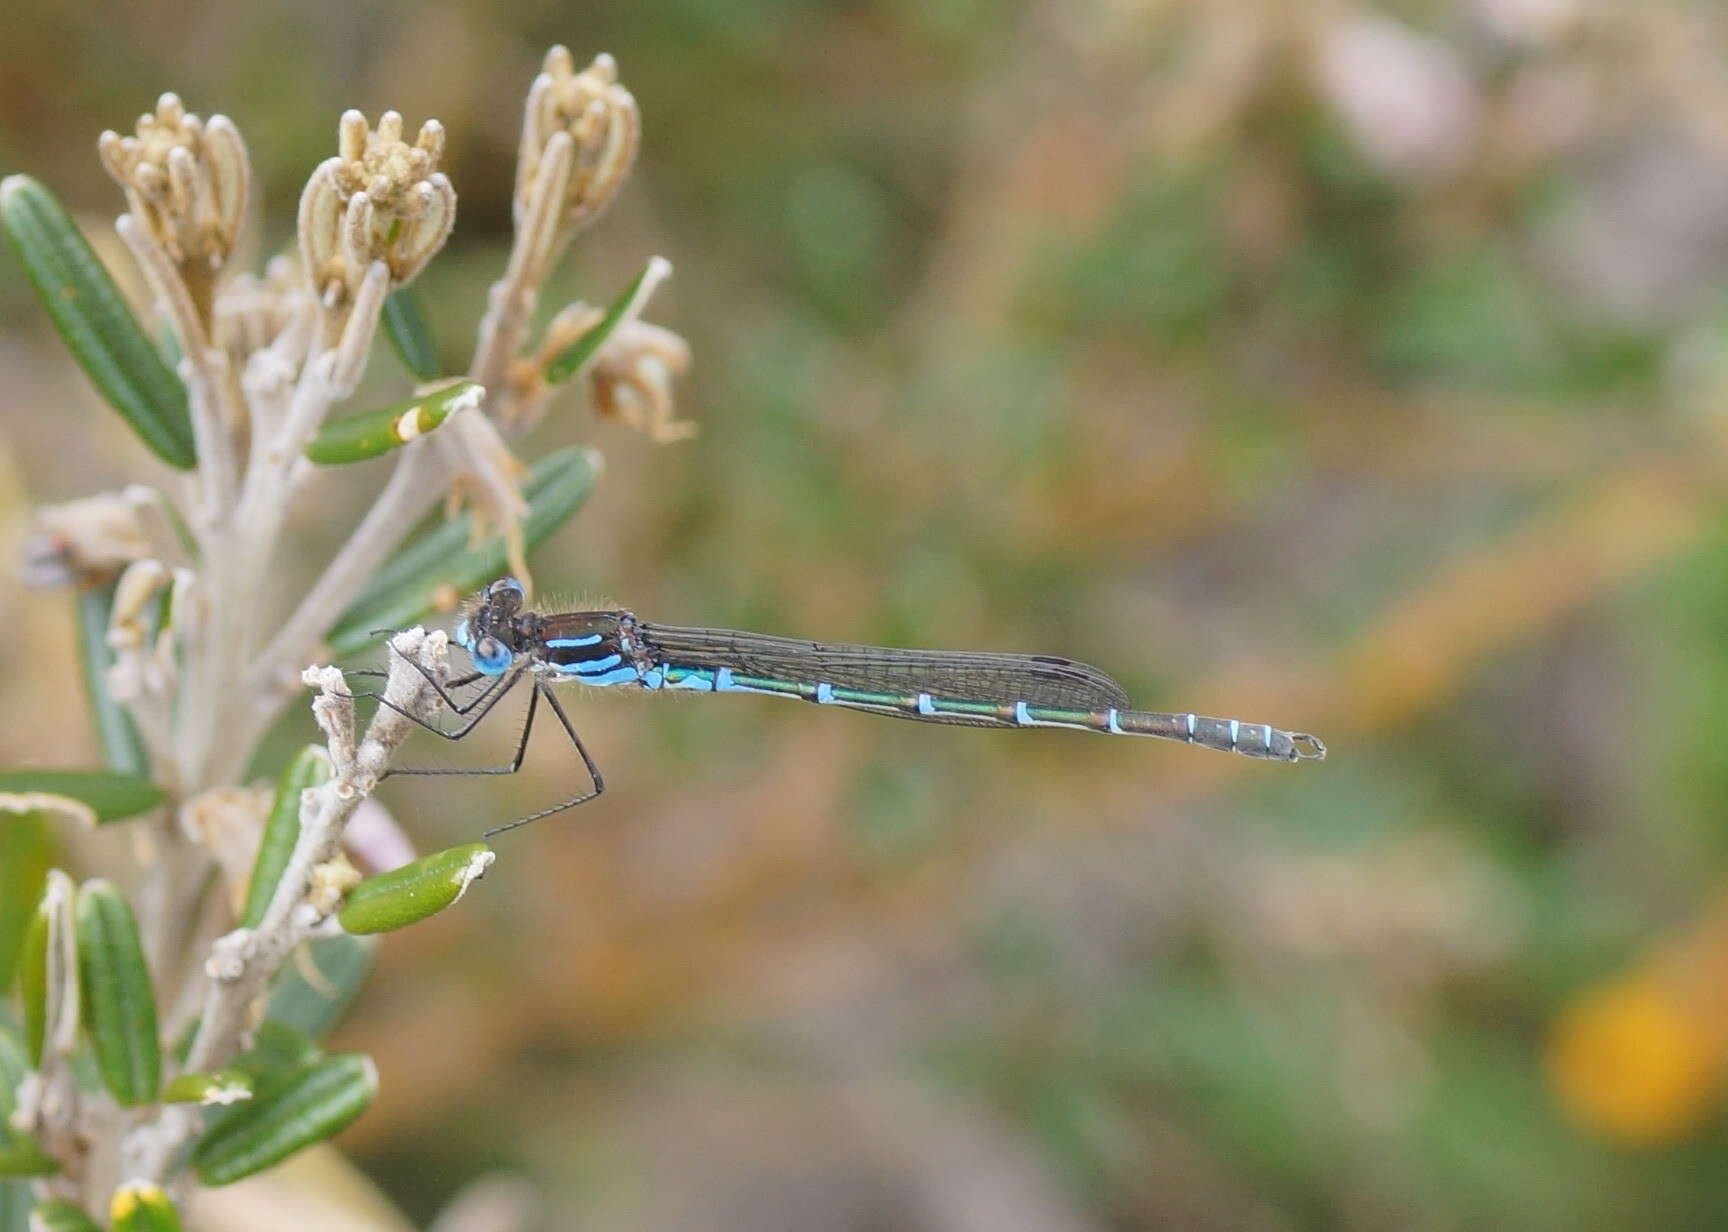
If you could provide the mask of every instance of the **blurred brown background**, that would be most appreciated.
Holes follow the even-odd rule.
[[[1714,1227],[1728,1198],[1722,1101],[1728,937],[1721,910],[1727,702],[1728,11],[1707,3],[1594,0],[1105,0],[522,4],[72,5],[20,0],[0,49],[0,162],[50,183],[100,241],[119,206],[92,146],[172,88],[196,111],[231,115],[250,143],[272,252],[345,106],[444,121],[461,212],[454,240],[419,282],[452,365],[460,363],[506,243],[519,102],[547,44],[614,54],[645,115],[645,148],[632,186],[566,263],[556,297],[606,299],[655,251],[678,269],[648,315],[686,335],[698,358],[681,398],[700,438],[659,448],[567,401],[523,452],[588,439],[610,463],[598,495],[535,560],[542,589],[618,600],[656,619],[832,638],[1074,654],[1118,675],[1142,705],[1268,720],[1324,736],[1332,759],[1294,768],[1139,742],[923,728],[748,699],[573,698],[610,788],[603,801],[505,840],[494,872],[453,912],[387,940],[374,980],[336,1042],[378,1055],[383,1094],[342,1145],[418,1221],[494,1168],[531,1177],[553,1228],[973,1229]],[[0,537],[12,552],[26,506],[159,475],[70,364],[8,257],[1,289]],[[0,756],[71,763],[90,759],[65,599],[7,588],[0,599]],[[385,795],[427,849],[547,801],[572,779],[550,732],[523,776],[501,784]],[[333,484],[300,573],[341,538],[381,471]],[[403,384],[382,354],[369,387],[383,399]]]

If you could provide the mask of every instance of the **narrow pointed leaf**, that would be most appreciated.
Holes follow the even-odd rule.
[[[13,175],[0,182],[0,221],[12,242],[30,280],[64,340],[99,391],[157,456],[178,469],[191,469],[197,462],[185,388],[141,327],[114,282],[67,213],[47,189],[29,176]]]
[[[332,1137],[359,1116],[370,1103],[377,1090],[377,1072],[369,1057],[352,1054],[330,1056],[260,1090],[253,1101],[236,1106],[216,1121],[193,1149],[192,1166],[201,1180],[210,1186],[226,1185],[263,1170],[303,1148]]]
[[[9,988],[53,858],[53,834],[49,819],[42,811],[32,809],[18,813],[0,811],[0,993]]]
[[[472,882],[482,876],[496,856],[485,843],[474,843],[437,852],[397,869],[367,879],[350,891],[337,917],[343,928],[351,934],[379,933],[406,926],[441,911],[460,899]]]
[[[81,1009],[75,922],[76,885],[66,873],[55,868],[49,872],[25,938],[19,964],[19,981],[23,1012],[24,1043],[29,1063],[40,1068],[51,1038],[60,1054],[70,1050],[74,1043]]]
[[[80,646],[86,698],[95,722],[104,760],[111,770],[139,776],[148,775],[148,761],[131,716],[110,694],[107,683],[107,672],[114,658],[106,640],[113,595],[113,585],[82,588],[77,597]]]
[[[110,1208],[111,1232],[183,1232],[183,1225],[171,1200],[159,1186],[146,1181],[133,1181],[122,1185],[114,1192]]]
[[[80,980],[84,1003],[84,1020],[104,1085],[121,1105],[133,1106],[154,1100],[160,1086],[161,1066],[157,1018],[152,988],[131,907],[114,886],[98,880],[84,883],[78,895],[77,922]]]
[[[278,781],[276,793],[255,860],[241,923],[244,927],[255,928],[261,923],[299,836],[301,797],[304,791],[329,781],[331,768],[327,753],[319,746],[306,746],[284,769]]]
[[[51,1199],[38,1204],[29,1216],[29,1232],[100,1232],[99,1226],[91,1216],[75,1203],[64,1199]]]
[[[33,913],[22,944],[18,965],[18,977],[23,1015],[24,1042],[31,1064],[41,1064],[45,1039],[48,1001],[48,962],[51,913],[44,896]]]
[[[562,383],[576,374],[596,354],[632,310],[659,258],[652,258],[611,304],[600,321],[583,335],[547,362],[544,369],[545,380],[553,384]]]
[[[38,793],[66,797],[81,803],[93,811],[98,823],[124,819],[158,806],[162,801],[162,794],[149,780],[138,775],[102,770],[25,769],[0,772],[0,794],[28,795]]]
[[[412,376],[422,381],[435,380],[439,374],[437,348],[421,300],[411,283],[391,293],[385,300],[383,315],[386,335],[403,366]]]
[[[256,1085],[253,1076],[239,1069],[227,1069],[212,1074],[198,1073],[181,1074],[166,1084],[161,1094],[161,1101],[167,1103],[196,1103],[208,1106],[223,1106],[251,1099]]]
[[[398,448],[436,429],[453,413],[475,407],[484,393],[483,387],[471,381],[459,381],[445,387],[372,411],[327,422],[305,450],[306,457],[321,465],[345,464],[371,459]]]
[[[403,629],[437,608],[440,598],[448,593],[467,594],[507,570],[504,538],[498,536],[477,547],[470,548],[471,518],[466,514],[438,525],[406,547],[376,574],[364,592],[339,620],[327,639],[337,654],[351,654],[373,643],[372,629]],[[526,548],[532,549],[565,522],[588,496],[601,469],[600,455],[584,447],[571,447],[550,453],[533,468],[522,490],[530,508],[521,528]]]
[[[272,983],[264,1021],[297,1029],[313,1040],[322,1039],[341,1019],[363,985],[372,968],[377,944],[374,938],[340,935],[315,940],[279,971]]]

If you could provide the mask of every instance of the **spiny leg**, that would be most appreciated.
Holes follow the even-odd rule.
[[[575,807],[598,797],[604,792],[604,782],[601,774],[560,703],[548,687],[537,679],[534,687],[537,695],[542,693],[579,754],[591,779],[591,789],[560,803],[485,831],[482,837],[488,839],[499,834]],[[517,764],[520,765],[521,751],[519,747]],[[526,731],[523,741],[523,748],[526,744]]]
[[[465,715],[484,700],[501,681],[500,677],[487,678],[484,673],[476,671],[448,681],[441,688],[421,667],[422,675],[432,683],[446,709],[460,717]],[[374,691],[349,694],[356,700],[367,699],[376,700],[408,718],[422,728],[448,738],[449,734],[430,720],[412,714],[386,701],[382,693]],[[472,696],[464,703],[457,703],[451,691],[465,688],[481,680],[487,680],[487,686]],[[345,672],[347,677],[388,678],[389,672],[376,669],[356,669]]]
[[[432,671],[415,657],[402,654],[394,645],[394,637],[386,641],[387,651],[401,658],[416,670],[436,692],[446,707],[459,716],[467,714],[485,695],[484,691],[475,698],[471,698],[467,703],[460,703],[446,690],[463,687],[484,675],[477,671],[455,680],[441,683]],[[387,630],[373,630],[375,634]]]
[[[526,662],[511,673],[499,676],[465,707],[456,709],[457,715],[468,715],[478,707],[478,711],[454,731],[446,731],[429,720],[421,718],[389,700],[382,693],[368,693],[352,694],[356,698],[371,698],[427,730],[447,740],[457,741],[466,737],[513,688],[522,677],[528,666]]]
[[[523,762],[531,733],[542,688],[537,682],[531,691],[529,704],[516,750],[510,762],[502,766],[487,767],[433,768],[389,768],[381,778],[386,778],[395,775],[434,776],[442,775],[459,776],[511,775],[518,772]],[[484,712],[468,725],[468,730],[484,716]]]
[[[459,717],[466,716],[477,707],[481,707],[479,714],[452,733],[444,730],[431,721],[411,713],[391,702],[380,692],[351,693],[354,700],[373,699],[423,728],[446,739],[458,740],[466,736],[514,684],[521,673],[521,668],[508,677],[501,676],[493,678],[486,687],[465,702],[459,702],[449,690],[464,688],[484,678],[486,674],[476,671],[441,683],[432,671],[416,658],[402,654],[390,639],[386,641],[387,651],[397,656],[416,670],[437,695],[445,708]],[[388,678],[390,672],[376,669],[357,669],[345,674],[373,678]],[[374,634],[392,632],[388,630],[372,630]]]

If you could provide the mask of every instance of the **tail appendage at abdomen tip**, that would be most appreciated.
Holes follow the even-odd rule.
[[[1115,728],[1123,733],[1169,739],[1223,752],[1229,752],[1254,758],[1285,761],[1320,760],[1326,756],[1325,744],[1309,733],[1286,731],[1264,724],[1197,715],[1155,712],[1119,711],[1115,717]]]

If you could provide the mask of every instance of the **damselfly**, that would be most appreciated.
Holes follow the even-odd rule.
[[[454,689],[486,681],[480,692],[462,702],[441,688],[443,701],[466,722],[452,732],[426,724],[450,740],[463,738],[526,676],[532,685],[528,714],[514,758],[508,765],[490,768],[397,770],[396,774],[509,774],[521,767],[537,706],[543,697],[574,744],[592,781],[588,792],[487,831],[487,837],[590,801],[605,790],[601,775],[550,685],[567,682],[658,691],[760,694],[932,723],[994,728],[1057,728],[1168,739],[1250,757],[1291,762],[1325,757],[1325,746],[1314,736],[1232,719],[1135,710],[1121,686],[1098,669],[1064,658],[1035,655],[901,649],[809,641],[730,630],[680,627],[647,622],[622,609],[541,614],[524,608],[525,590],[515,578],[500,578],[475,597],[453,635],[471,658],[474,672],[447,683]]]

